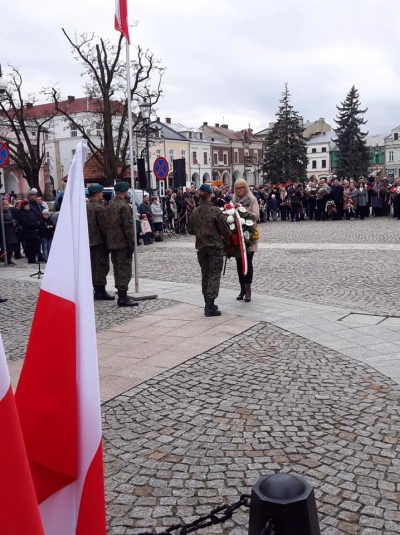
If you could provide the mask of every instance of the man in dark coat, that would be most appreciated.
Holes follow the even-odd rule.
[[[212,190],[210,185],[202,184],[199,190],[200,204],[194,211],[189,221],[188,228],[189,234],[196,235],[196,248],[198,252],[198,261],[200,265],[202,274],[202,290],[205,302],[205,316],[220,316],[221,313],[213,302],[218,297],[223,263],[224,243],[221,236],[228,240],[231,234],[229,226],[220,209],[214,206],[211,201]]]
[[[153,216],[150,205],[150,200],[149,195],[145,195],[143,199],[143,201],[140,206],[140,213],[141,215],[145,214],[149,222],[153,233]],[[152,243],[154,238],[154,237],[152,233],[150,243]]]
[[[103,197],[103,186],[99,185],[92,185],[88,187],[89,195],[89,201],[86,206],[87,210],[88,226],[91,264],[92,280],[94,291],[94,300],[114,300],[115,298],[106,292],[107,277],[109,270],[109,252],[107,248],[107,242],[106,219],[105,208],[102,201]]]
[[[338,179],[335,179],[333,185],[331,183],[331,191],[330,198],[334,201],[336,208],[336,213],[333,214],[333,220],[342,220],[343,217],[344,187],[340,184]]]
[[[134,250],[134,236],[133,215],[132,210],[127,201],[127,193],[130,185],[126,182],[120,182],[114,185],[115,195],[114,200],[105,208],[107,236],[106,241],[108,249],[111,251],[111,259],[113,264],[115,283],[118,293],[118,306],[123,307],[131,307],[136,306],[139,304],[127,296],[129,284],[132,277],[132,258]]]
[[[300,194],[300,190],[297,180],[288,188],[288,197],[290,201],[290,208],[291,222],[295,221],[298,222],[300,221],[300,207],[301,201]]]
[[[25,200],[21,202],[21,208],[18,220],[22,230],[22,238],[25,243],[25,253],[29,263],[36,263],[36,257],[37,255],[40,262],[40,234],[39,230],[41,225],[35,216],[31,211],[29,202]]]

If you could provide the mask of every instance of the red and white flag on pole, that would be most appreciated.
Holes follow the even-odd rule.
[[[130,45],[129,29],[128,24],[128,19],[127,0],[116,0],[115,17],[115,29],[123,34]]]
[[[87,149],[85,140],[78,144],[70,171],[55,235],[41,288],[32,326],[25,360],[16,393],[16,401],[44,529],[45,535],[106,535],[100,400],[96,337],[83,172]]]
[[[38,506],[27,457],[13,392],[10,381],[2,340],[0,335],[0,425],[1,429],[0,450],[0,533],[7,535],[44,535]]]

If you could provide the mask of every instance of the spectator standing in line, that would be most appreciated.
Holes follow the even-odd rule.
[[[88,223],[88,227],[90,251],[92,279],[95,300],[114,300],[114,297],[107,293],[106,289],[107,281],[107,276],[109,272],[109,251],[107,245],[106,209],[103,203],[103,186],[99,185],[92,185],[88,187],[89,195],[89,201],[86,206]]]
[[[331,187],[331,191],[330,198],[334,201],[336,208],[336,213],[333,214],[333,220],[342,220],[343,216],[344,193],[344,187],[340,184],[338,179],[335,179],[333,185]]]
[[[154,238],[153,232],[154,234],[153,221],[153,215],[151,210],[150,203],[149,195],[145,195],[143,199],[143,201],[140,206],[140,211],[141,215],[145,214],[150,225],[152,230],[152,238]],[[151,242],[153,242],[153,239],[151,239]]]
[[[186,234],[186,204],[181,190],[180,189],[177,193],[175,200],[177,208],[178,221],[179,229],[180,234]]]
[[[152,234],[150,225],[145,214],[142,214],[140,222],[141,230],[143,237],[143,241],[144,245],[150,245],[151,243],[150,239]]]
[[[292,185],[288,188],[288,195],[290,202],[290,214],[291,222],[300,222],[300,205],[301,201],[300,196],[300,189],[297,181],[294,181]]]
[[[50,218],[50,214],[48,210],[43,210],[42,214],[44,221],[45,226],[40,228],[40,233],[42,252],[43,257],[45,262],[47,262],[50,251],[53,238],[54,234],[54,225]]]
[[[16,265],[12,261],[12,257],[13,251],[16,258],[20,258],[19,249],[19,244],[16,232],[17,224],[10,209],[10,203],[5,199],[2,203],[2,214],[4,222],[5,238],[6,243],[2,250],[7,256],[7,261],[9,265]],[[4,262],[4,258],[1,258],[1,261]]]
[[[40,229],[42,225],[31,211],[30,204],[28,200],[21,201],[21,210],[19,216],[19,222],[22,232],[22,238],[25,244],[25,252],[29,264],[36,263],[36,257],[40,261]]]
[[[155,237],[155,242],[159,242],[163,240],[163,211],[162,206],[158,203],[158,198],[154,196],[152,199],[152,203],[150,207],[153,219],[153,225]]]

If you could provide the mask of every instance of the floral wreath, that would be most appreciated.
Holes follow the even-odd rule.
[[[221,209],[226,220],[229,225],[231,232],[231,237],[225,243],[225,251],[227,258],[242,258],[243,275],[247,275],[247,259],[246,250],[250,247],[260,238],[259,231],[254,221],[250,212],[245,207],[240,204],[234,205],[229,203],[225,205],[225,207]]]

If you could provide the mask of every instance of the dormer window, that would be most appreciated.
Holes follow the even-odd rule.
[[[203,140],[203,133],[199,133],[199,139],[202,140]]]
[[[393,134],[394,138],[394,141],[397,141],[399,139],[399,135],[397,132]]]
[[[189,132],[189,139],[193,139],[193,133],[191,132]]]

